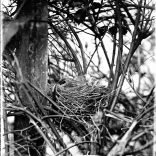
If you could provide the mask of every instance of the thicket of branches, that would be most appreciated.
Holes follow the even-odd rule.
[[[29,1],[11,0],[9,6],[4,6],[4,17],[3,24],[4,30],[3,73],[4,105],[5,111],[4,118],[15,116],[14,126],[5,122],[6,155],[12,154],[19,155],[46,155],[45,147],[49,146],[54,155],[105,155],[109,156],[120,155],[151,155],[153,142],[153,116],[154,102],[153,87],[154,79],[152,73],[147,69],[146,60],[153,55],[154,39],[153,17],[154,5],[152,1],[144,0],[135,1],[127,0],[102,0],[98,1],[90,0],[50,0],[45,4],[42,0],[38,2],[34,0]],[[42,80],[38,86],[26,78],[19,58],[26,57],[21,55],[22,49],[19,48],[22,43],[19,36],[21,32],[29,32],[28,29],[35,31],[43,24],[47,24],[48,34],[47,41],[48,51],[47,66],[48,77],[44,78],[47,83],[45,90],[40,88]],[[43,3],[48,10],[48,15],[46,19],[38,18],[38,7]],[[31,45],[37,45],[38,39],[34,33],[31,37],[31,41],[27,51],[35,51],[36,47]],[[29,11],[33,12],[33,18],[25,15],[26,11],[24,10],[28,4],[33,4]],[[37,66],[43,62],[42,58],[36,58]],[[124,90],[124,83],[127,83],[129,90]],[[138,83],[133,79],[134,75],[138,77]],[[147,42],[150,47],[147,51],[146,46]],[[42,72],[46,72],[42,68]]]

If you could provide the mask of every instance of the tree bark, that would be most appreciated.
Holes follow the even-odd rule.
[[[47,40],[48,34],[47,23],[46,23],[48,16],[47,4],[45,0],[30,0],[25,3],[21,12],[17,17],[17,18],[21,18],[26,16],[29,20],[29,22],[25,25],[24,29],[21,30],[19,36],[21,38],[17,39],[19,40],[17,48],[16,56],[17,56],[22,73],[24,78],[28,80],[43,91],[45,91],[46,90],[47,82],[48,63],[47,58],[48,60],[47,45]]]
[[[16,75],[19,82],[23,82],[28,81],[37,87],[43,92],[45,92],[47,87],[47,83],[48,61],[47,43],[48,37],[48,29],[47,25],[48,13],[47,4],[46,0],[25,0],[24,2],[20,0],[18,0],[18,4],[17,8],[21,10],[20,11],[16,17],[18,19],[24,18],[29,20],[28,21],[24,26],[24,27],[20,29],[17,35],[16,48],[15,57],[17,58],[19,67],[17,65],[18,70],[16,71]],[[13,129],[17,130],[25,128],[30,126],[30,122],[28,117],[21,115],[15,117],[15,128]],[[30,99],[23,88],[19,86],[18,91],[18,92],[21,102],[23,106],[28,107],[34,104]],[[37,101],[41,103],[42,104],[44,104],[44,99],[38,95],[35,91],[31,91],[33,92],[37,98]],[[37,151],[32,149],[30,152],[31,155],[38,155]],[[36,133],[38,132],[34,129],[29,133]],[[43,139],[38,141],[40,146],[43,142]],[[27,155],[29,151],[24,151],[26,152],[22,153]],[[18,138],[19,137],[15,135],[15,140],[20,138]],[[24,133],[23,132],[23,136],[28,134]],[[23,144],[27,144],[25,143],[23,141]],[[35,105],[34,108],[36,107]]]

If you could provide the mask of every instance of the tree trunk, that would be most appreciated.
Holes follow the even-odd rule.
[[[46,23],[48,16],[47,4],[45,0],[31,0],[27,1],[18,17],[19,18],[26,17],[24,16],[28,17],[29,21],[21,31],[19,35],[20,38],[18,44],[16,55],[18,59],[21,70],[24,78],[28,80],[33,84],[38,87],[43,91],[45,91],[46,90],[47,82],[48,63],[47,58],[48,60],[47,45],[47,36],[48,34],[47,23]]]
[[[18,33],[18,39],[16,47],[16,55],[19,65],[17,73],[17,78],[20,82],[21,78],[23,81],[27,80],[34,85],[39,88],[42,92],[46,91],[47,84],[48,60],[47,62],[48,57],[47,48],[48,33],[47,22],[48,15],[47,2],[44,0],[33,0],[23,1],[19,0],[18,3],[18,8],[21,9],[16,18],[19,19],[24,18],[28,18],[28,22],[25,25]],[[30,126],[29,120],[26,116],[22,115],[20,115],[15,117],[15,130],[18,129],[22,129]],[[20,86],[18,90],[20,99],[23,105],[27,107],[28,106],[33,103],[29,98],[25,91],[21,88],[20,89]],[[34,156],[38,155],[36,151],[32,149],[29,153]],[[44,100],[44,99],[40,97],[39,96],[38,101],[43,104]],[[41,140],[40,138],[39,142],[39,146],[43,143],[43,139]],[[26,137],[27,133],[25,132],[26,133],[22,133],[23,137]],[[15,140],[18,140],[19,138],[16,134],[15,136]],[[35,129],[33,129],[33,133],[37,133]],[[26,150],[25,152],[21,154],[28,154]],[[23,142],[23,144],[27,144],[25,143]],[[36,96],[38,96],[37,93]]]

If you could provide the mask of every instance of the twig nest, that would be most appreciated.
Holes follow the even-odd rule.
[[[64,84],[60,85],[58,83],[55,87],[55,98],[58,105],[62,113],[62,110],[65,114],[64,115],[70,116],[80,122],[87,124],[93,124],[92,119],[94,122],[94,126],[95,124],[97,125],[101,124],[102,120],[103,113],[97,109],[99,109],[103,110],[107,104],[108,98],[110,95],[110,91],[106,86],[102,85],[95,85],[95,83],[90,83],[86,80],[85,76],[81,76],[74,79],[66,79]]]

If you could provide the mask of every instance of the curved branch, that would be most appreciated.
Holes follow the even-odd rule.
[[[66,39],[57,28],[57,27],[50,22],[47,23],[56,31],[56,32],[65,43],[67,47],[68,47],[71,52],[73,56],[73,58],[75,62],[75,66],[77,70],[78,74],[79,75],[83,75],[83,73],[81,65],[78,58],[75,53],[73,49],[70,45]]]
[[[82,42],[81,42],[79,37],[71,25],[68,23],[68,25],[75,37],[79,45],[79,47],[81,51],[82,58],[83,62],[83,70],[84,74],[85,74],[87,70],[86,71],[87,67],[86,61],[85,54],[83,47]]]

